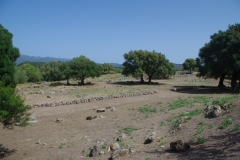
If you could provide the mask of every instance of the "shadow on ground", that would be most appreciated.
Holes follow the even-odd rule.
[[[227,94],[225,93],[230,94],[239,94],[240,92],[237,90],[233,90],[230,88],[221,88],[214,86],[198,86],[200,87],[196,86],[173,86],[173,88],[178,88],[176,89],[180,88],[180,89],[175,92],[181,93],[194,94]],[[186,89],[181,90],[181,88],[185,88]]]
[[[235,131],[233,132],[227,132],[220,135],[215,136],[211,136],[207,139],[205,143],[200,145],[195,142],[196,143],[190,143],[192,142],[187,143],[191,146],[190,150],[183,152],[175,152],[170,149],[170,146],[166,146],[167,148],[168,149],[162,150],[157,150],[150,152],[145,152],[147,153],[154,154],[158,154],[160,158],[167,158],[167,157],[172,158],[179,160],[188,160],[217,159],[239,159],[240,154],[239,150],[240,146],[240,131]]]
[[[165,83],[151,82],[150,84],[147,82],[141,83],[138,81],[124,81],[126,82],[120,81],[122,82],[113,82],[109,84],[118,85],[165,85]]]

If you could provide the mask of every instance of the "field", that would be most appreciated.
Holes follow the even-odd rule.
[[[107,159],[111,157],[111,151],[96,157],[89,157],[90,151],[95,145],[97,140],[104,139],[114,143],[120,133],[125,133],[127,137],[118,143],[123,147],[128,145],[135,148],[136,152],[120,158],[125,160],[132,159],[140,160],[171,159],[181,160],[212,159],[239,159],[240,155],[239,149],[240,147],[240,104],[239,91],[232,91],[226,88],[222,89],[217,88],[218,81],[213,79],[207,79],[197,78],[196,75],[183,75],[177,74],[172,78],[164,80],[153,80],[153,84],[139,84],[136,79],[129,77],[124,77],[118,74],[104,76],[99,78],[86,80],[87,84],[83,86],[77,86],[77,81],[71,81],[71,85],[66,85],[66,81],[56,82],[45,82],[37,84],[25,84],[17,86],[18,91],[25,99],[25,103],[30,105],[74,100],[87,99],[94,97],[101,97],[114,96],[119,98],[111,98],[76,104],[62,105],[50,107],[34,107],[30,110],[32,117],[30,125],[26,127],[15,126],[14,130],[0,129],[0,138],[2,144],[10,149],[16,149],[15,153],[3,158],[7,160],[67,160],[90,159]],[[227,111],[223,110],[221,114],[215,118],[208,117],[204,110],[207,105],[211,105],[215,102],[222,104],[228,102],[231,106]],[[190,145],[191,149],[184,152],[175,152],[171,150],[170,143],[177,140],[182,140]],[[156,138],[151,144],[144,144],[144,142],[152,132],[156,132]],[[85,120],[89,116],[98,116],[99,118],[91,120]],[[105,112],[96,112],[100,108],[105,108]],[[172,88],[181,89],[173,92]],[[133,93],[142,93],[137,96]],[[112,107],[116,110],[106,109]],[[229,85],[226,81],[225,85]]]

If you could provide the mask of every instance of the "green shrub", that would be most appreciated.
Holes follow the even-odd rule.
[[[30,113],[27,113],[27,112],[31,107],[27,105],[24,105],[24,100],[16,93],[14,88],[6,87],[0,87],[0,121],[3,125],[5,127],[12,129],[14,124],[17,123],[22,126],[26,126],[29,119]]]

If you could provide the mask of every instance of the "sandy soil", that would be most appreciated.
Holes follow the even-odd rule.
[[[52,107],[39,107],[30,109],[35,121],[26,127],[15,126],[14,130],[0,129],[0,141],[5,147],[18,150],[13,154],[2,159],[9,160],[67,160],[90,159],[106,159],[110,158],[110,152],[94,158],[88,157],[91,149],[95,144],[97,139],[106,139],[115,143],[119,132],[124,131],[128,128],[133,129],[123,141],[121,145],[129,145],[135,147],[137,152],[121,159],[151,160],[158,159],[194,160],[199,159],[239,159],[240,155],[240,129],[232,129],[240,124],[240,108],[239,92],[228,89],[218,89],[216,80],[209,79],[205,80],[192,75],[177,75],[170,80],[153,80],[153,85],[141,85],[121,80],[114,81],[114,79],[109,83],[105,81],[95,82],[89,85],[79,87],[74,85],[67,86],[60,83],[55,83],[55,85],[37,84],[28,84],[17,86],[20,94],[24,92],[42,91],[45,94],[30,94],[25,97],[25,104],[31,104],[49,102],[57,102],[64,100],[102,96],[113,94],[121,94],[134,92],[157,91],[156,94],[120,98],[76,104]],[[170,120],[177,117],[182,113],[188,113],[197,110],[203,110],[206,106],[205,104],[198,102],[192,100],[197,99],[206,99],[210,102],[219,97],[234,97],[231,101],[233,104],[228,113],[224,110],[218,118],[210,118],[202,114],[193,117],[182,124],[180,129],[176,129],[171,125]],[[169,143],[180,139],[191,145],[191,149],[185,152],[173,152],[170,148]],[[171,110],[168,107],[179,99],[191,102],[182,107]],[[159,139],[149,144],[143,144],[146,138],[154,131]],[[172,87],[193,86],[201,86],[205,87],[180,91],[171,91]],[[225,129],[218,129],[227,117],[231,117],[234,121]],[[111,111],[107,108],[106,112],[96,113],[97,108],[115,107],[117,111]],[[156,108],[156,112],[146,113],[140,112],[140,108]],[[86,120],[86,116],[102,116],[106,117],[93,120]],[[205,138],[204,144],[198,144],[197,139],[201,136]],[[204,124],[203,131],[197,134],[200,123]],[[60,123],[55,122],[58,118],[64,121]],[[53,98],[46,98],[50,94]],[[34,88],[35,85],[41,86],[38,88]]]

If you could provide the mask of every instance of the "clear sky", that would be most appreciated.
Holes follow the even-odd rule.
[[[172,62],[179,64],[183,63],[186,58],[196,58],[201,47],[210,40],[210,35],[221,30],[226,30],[229,24],[240,23],[240,0],[0,0],[0,23],[12,33],[14,34],[13,40],[13,44],[20,49],[21,54],[33,56],[64,58],[71,59],[83,55],[98,63],[118,63],[122,64],[124,61],[123,54],[127,53],[131,50],[154,50],[163,54]]]

